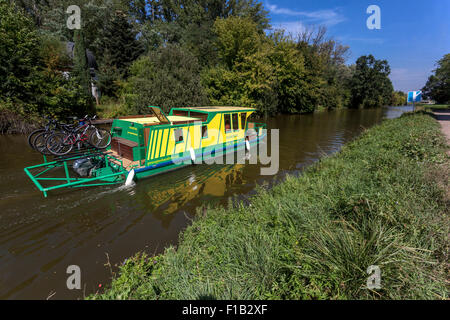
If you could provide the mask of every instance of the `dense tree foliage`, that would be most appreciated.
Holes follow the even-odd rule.
[[[38,35],[33,24],[28,17],[16,11],[14,6],[11,7],[6,1],[0,1],[0,8],[0,94],[3,99],[12,99],[31,100],[37,84],[35,79],[38,77],[39,55],[39,42]]]
[[[204,104],[253,106],[263,114],[311,112],[320,108],[369,107],[400,103],[401,93],[394,93],[388,77],[390,69],[386,61],[376,60],[372,55],[360,57],[355,65],[346,65],[349,48],[328,36],[324,27],[310,28],[297,35],[288,35],[282,30],[272,30],[263,4],[257,0],[97,0],[0,0],[2,17],[0,24],[0,56],[3,62],[0,71],[0,100],[11,109],[23,113],[64,115],[84,112],[92,107],[91,83],[95,82],[100,89],[103,101],[121,105],[121,113],[144,112],[147,105],[160,105],[166,110],[173,106],[186,106]],[[81,30],[70,30],[66,23],[70,13],[65,12],[71,4],[81,8]],[[97,79],[91,79],[86,61],[85,48],[93,52],[98,64]],[[439,71],[429,84],[430,92],[442,92],[443,72]],[[67,57],[65,48],[68,41],[75,42],[74,58]],[[72,76],[63,78],[63,72],[69,72]]]
[[[422,89],[425,97],[435,100],[438,103],[450,103],[450,54],[446,54],[444,57],[437,62],[437,69],[433,70],[434,74],[430,76],[424,88]]]
[[[37,114],[44,115],[42,114],[63,118],[70,116],[82,116],[92,111],[92,97],[86,92],[88,83],[87,82],[83,88],[80,84],[79,80],[75,78],[67,78],[62,74],[62,70],[70,70],[73,63],[67,54],[66,46],[57,39],[47,36],[42,38],[40,56],[43,63],[40,70],[41,78],[39,85],[39,89],[35,92],[39,109]]]
[[[123,98],[129,111],[136,113],[146,113],[148,105],[154,105],[162,107],[164,111],[169,111],[170,107],[181,107],[206,104],[207,100],[200,84],[200,68],[196,58],[191,54],[180,47],[175,45],[167,45],[142,57],[133,63],[130,69],[130,77],[124,85],[123,92]]]
[[[407,94],[401,91],[396,91],[392,93],[391,103],[389,103],[393,106],[402,106],[407,104]]]
[[[130,12],[140,22],[139,26],[145,46],[149,50],[154,49],[166,43],[179,44],[187,47],[198,59],[202,66],[212,64],[217,62],[214,45],[215,36],[212,27],[217,18],[225,18],[236,16],[248,18],[255,22],[260,32],[269,28],[268,12],[264,10],[262,3],[252,0],[181,0],[177,1],[165,0],[138,0],[130,2]]]
[[[44,0],[8,0],[23,9],[34,21],[40,32],[56,36],[64,41],[73,41],[74,31],[68,28],[66,23],[69,16],[66,11],[69,6],[76,5],[81,8],[81,18],[83,33],[86,42],[90,47],[91,50],[95,50],[94,44],[99,37],[99,32],[105,28],[110,20],[110,16],[118,10],[122,10],[126,12],[128,9],[128,1],[120,0]]]
[[[74,80],[81,85],[83,94],[87,97],[90,97],[91,93],[91,76],[89,71],[86,53],[86,47],[83,32],[82,30],[75,30],[74,39],[75,44],[74,51],[72,76]]]
[[[355,71],[351,80],[352,107],[377,107],[390,104],[392,97],[393,87],[389,78],[390,68],[386,60],[376,60],[372,55],[359,57],[356,63]]]
[[[18,115],[29,117],[36,115],[47,115],[61,117],[70,115],[83,114],[90,105],[86,96],[82,94],[82,87],[73,79],[65,79],[62,72],[68,69],[71,63],[66,51],[65,45],[52,36],[40,34],[31,19],[21,9],[5,0],[0,0],[0,58],[2,62],[0,66],[0,112],[13,112]]]
[[[99,35],[95,45],[97,56],[100,61],[99,86],[102,93],[111,96],[116,96],[118,89],[117,81],[128,76],[128,69],[133,61],[134,61],[142,54],[143,50],[140,42],[136,38],[137,33],[127,19],[127,17],[122,11],[117,11],[109,17],[109,21],[102,30],[98,32]]]
[[[349,100],[349,80],[352,74],[352,68],[345,65],[345,58],[348,48],[332,40],[324,40],[325,28],[313,29],[306,31],[296,39],[287,35],[282,31],[276,31],[267,36],[258,32],[258,26],[249,19],[237,17],[231,17],[226,19],[218,19],[213,28],[217,36],[216,45],[221,63],[207,70],[204,77],[204,85],[212,102],[219,104],[232,104],[249,105],[257,108],[263,113],[275,113],[279,112],[288,113],[311,112],[319,107],[332,108],[348,106]]]

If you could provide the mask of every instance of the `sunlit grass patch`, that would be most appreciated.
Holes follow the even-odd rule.
[[[436,121],[425,112],[406,114],[400,118],[386,121],[380,125],[366,131],[356,140],[343,147],[340,153],[323,159],[309,168],[299,177],[290,177],[270,190],[260,187],[248,206],[233,202],[226,208],[209,208],[194,221],[182,234],[178,246],[167,248],[164,253],[155,258],[139,255],[130,259],[120,270],[111,287],[102,294],[90,296],[97,299],[353,299],[447,299],[446,281],[449,240],[448,198],[444,195],[449,181],[433,175],[440,166],[448,166],[449,160],[444,151],[447,146]],[[381,270],[381,289],[373,290],[367,288],[367,267],[377,265]]]

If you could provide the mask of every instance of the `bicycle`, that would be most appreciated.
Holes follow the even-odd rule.
[[[56,120],[45,117],[44,119],[48,120],[47,124],[43,128],[37,129],[30,133],[28,137],[28,143],[31,148],[41,153],[47,155],[52,154],[46,149],[45,142],[48,136],[53,133],[57,131],[65,132],[71,129],[76,125],[72,124],[68,124],[60,123]]]
[[[66,132],[56,132],[48,136],[45,142],[45,146],[50,153],[57,156],[63,156],[71,152],[74,146],[77,145],[79,151],[81,149],[82,145],[87,144],[99,149],[106,149],[111,143],[111,134],[106,130],[95,127],[92,122],[96,117],[95,115],[92,119],[86,116],[84,118],[79,120],[79,126]]]

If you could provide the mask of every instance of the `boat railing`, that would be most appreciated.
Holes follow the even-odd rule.
[[[23,168],[26,174],[41,192],[47,197],[48,192],[53,190],[70,187],[102,186],[123,183],[128,172],[123,166],[122,160],[106,152],[102,152],[98,151],[85,152],[64,157],[57,157],[49,161],[48,157],[44,155],[44,162],[40,164]],[[105,170],[100,170],[98,175],[87,177],[74,177],[70,175],[69,168],[69,164],[76,160],[86,158],[95,158],[95,157],[104,159],[105,163]],[[61,168],[65,171],[63,175],[55,176],[55,169]]]
[[[266,124],[265,123],[249,122],[248,125],[248,129],[252,129],[256,131],[258,134],[258,136],[262,135],[262,130],[266,128]]]

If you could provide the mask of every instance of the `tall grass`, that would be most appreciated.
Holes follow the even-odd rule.
[[[248,205],[233,202],[226,208],[209,208],[194,221],[181,235],[178,247],[167,248],[164,253],[155,257],[139,254],[125,262],[109,289],[100,294],[92,295],[91,299],[444,299],[448,297],[446,282],[449,241],[449,220],[444,188],[448,188],[448,176],[443,176],[441,168],[448,167],[449,161],[443,150],[447,147],[435,120],[422,112],[387,121],[365,132],[360,138],[345,146],[339,154],[326,158],[309,168],[299,177],[290,177],[270,190],[260,187]],[[371,290],[366,287],[367,267],[377,264],[381,270],[381,289]]]

